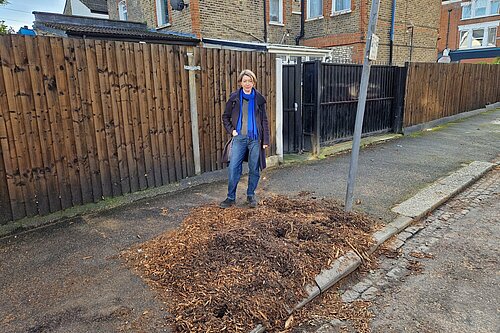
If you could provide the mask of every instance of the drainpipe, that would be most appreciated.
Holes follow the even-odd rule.
[[[305,0],[302,0],[301,3],[301,14],[300,21],[301,19],[300,27],[300,31],[299,35],[297,35],[295,39],[296,45],[299,45],[300,41],[300,39],[304,37],[305,33],[304,20],[305,22]]]
[[[445,48],[448,49],[449,44],[448,43],[449,39],[450,23],[450,16],[452,9],[448,9],[448,18],[447,27],[446,40],[446,44]]]
[[[390,36],[390,46],[389,61],[390,65],[393,65],[393,58],[394,38],[395,18],[396,4],[396,0],[393,0],[392,5],[391,19]]]
[[[267,9],[266,2],[265,0],[263,5],[264,19],[264,42],[267,43],[268,41],[267,34],[268,36],[267,27]]]

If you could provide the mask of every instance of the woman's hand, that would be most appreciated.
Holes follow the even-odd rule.
[[[238,132],[235,130],[232,131],[232,136],[234,137],[238,135]]]
[[[265,144],[264,144],[263,147],[263,149],[265,149],[269,146]]]

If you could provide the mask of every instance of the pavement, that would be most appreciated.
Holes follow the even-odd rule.
[[[49,226],[4,237],[0,241],[0,319],[3,332],[168,332],[164,325],[164,305],[140,278],[124,266],[118,255],[123,250],[134,244],[143,242],[178,226],[193,207],[217,203],[225,198],[226,188],[223,172],[187,180],[190,186],[178,186],[176,191],[97,213],[80,215]],[[367,213],[386,222],[394,220],[398,214],[390,209],[413,196],[422,189],[473,161],[493,162],[498,157],[500,137],[500,108],[433,129],[363,148],[360,154],[355,196],[357,203],[355,210]],[[342,154],[322,159],[291,163],[264,171],[257,195],[282,194],[293,195],[306,190],[318,197],[328,197],[343,202],[349,165],[349,154]],[[243,206],[246,182],[242,180],[238,197]],[[211,183],[192,186],[206,177],[214,179]]]
[[[497,332],[500,326],[498,285],[500,284],[500,251],[498,247],[500,240],[500,167],[496,167],[475,183],[424,218],[406,229],[383,246],[387,249],[378,259],[378,265],[369,271],[357,272],[344,281],[337,291],[345,302],[351,303],[360,300],[372,302],[370,309],[374,316],[371,323],[371,332],[389,333],[404,332],[415,333],[448,332],[452,333],[473,332]],[[322,318],[316,319],[315,328],[301,331],[315,333],[337,333],[343,329],[348,332],[355,332],[350,322],[333,319]]]

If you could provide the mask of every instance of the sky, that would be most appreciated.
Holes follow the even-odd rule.
[[[0,21],[5,21],[6,27],[11,27],[17,32],[19,28],[26,25],[31,28],[34,20],[33,11],[40,11],[47,12],[62,13],[64,9],[65,0],[8,0],[8,4],[0,6]]]

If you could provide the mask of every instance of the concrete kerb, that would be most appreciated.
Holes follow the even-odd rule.
[[[372,236],[375,242],[370,248],[368,252],[371,254],[386,241],[420,219],[426,214],[433,210],[449,199],[463,190],[493,168],[495,164],[487,162],[474,161],[468,165],[463,167],[446,177],[437,181],[419,192],[413,197],[394,207],[393,209],[398,215],[393,221],[380,230],[376,231]],[[353,251],[349,251],[343,256],[334,261],[330,267],[321,271],[315,278],[314,283],[307,286],[306,289],[308,296],[301,301],[294,307],[293,311],[299,310],[318,296],[357,269],[361,264],[363,259]],[[266,328],[259,324],[251,333],[264,332]],[[413,205],[420,206],[417,214],[412,207]],[[434,202],[425,197],[430,196]],[[437,195],[432,195],[432,192],[437,192]],[[420,199],[423,203],[418,203]]]

